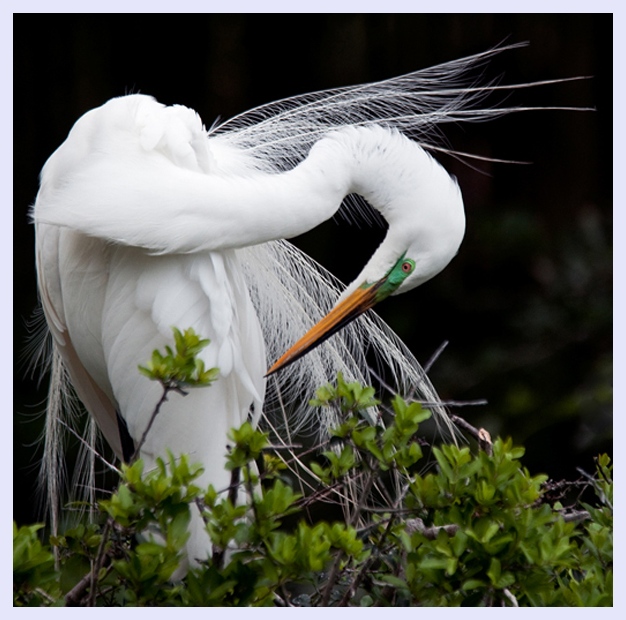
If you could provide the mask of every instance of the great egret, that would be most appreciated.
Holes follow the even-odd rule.
[[[369,381],[364,352],[369,345],[389,368],[395,388],[427,400],[441,421],[448,421],[435,393],[416,360],[388,328],[373,315],[344,327],[381,298],[409,290],[438,274],[456,254],[464,234],[465,220],[460,187],[426,150],[435,148],[434,134],[441,123],[492,118],[510,110],[479,107],[484,95],[502,86],[465,86],[463,74],[501,50],[497,49],[379,83],[320,92],[279,101],[205,130],[196,112],[181,106],[165,107],[146,95],[135,94],[113,99],[79,118],[66,140],[45,164],[33,213],[40,298],[52,339],[52,366],[43,477],[56,497],[62,466],[59,431],[66,424],[64,411],[68,380],[117,456],[124,458],[124,440],[139,441],[160,395],[160,388],[136,371],[154,349],[171,340],[171,326],[191,327],[212,342],[202,356],[207,367],[219,366],[221,377],[213,386],[165,403],[140,452],[148,467],[168,448],[175,454],[187,453],[204,465],[203,483],[226,489],[230,477],[223,467],[228,430],[281,404],[307,401],[314,389],[343,371],[348,378]],[[349,194],[359,194],[387,220],[389,228],[384,241],[332,311],[337,285],[328,273],[286,241],[332,217]],[[205,558],[210,545],[198,514],[194,516],[188,548],[190,558]],[[289,424],[327,427],[331,420],[317,418],[302,404]],[[295,361],[342,327],[339,333],[304,358]],[[316,327],[294,344],[313,322],[324,316]],[[95,441],[92,427],[87,443]]]

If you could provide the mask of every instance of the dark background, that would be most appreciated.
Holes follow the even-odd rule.
[[[33,444],[41,430],[44,391],[25,373],[19,359],[26,333],[25,322],[37,304],[32,231],[27,214],[37,192],[39,170],[81,114],[115,96],[141,91],[167,104],[181,103],[198,111],[207,125],[268,101],[304,92],[382,79],[485,50],[502,42],[530,42],[529,47],[504,53],[488,66],[487,77],[502,76],[507,83],[586,75],[592,79],[513,93],[506,104],[592,106],[596,112],[547,111],[517,114],[488,123],[444,128],[452,148],[486,156],[527,161],[533,165],[479,164],[479,171],[448,158],[442,163],[459,178],[467,210],[467,234],[458,256],[442,274],[414,291],[387,301],[378,310],[424,364],[444,340],[451,342],[430,373],[433,382],[443,398],[488,400],[488,406],[461,411],[470,421],[527,447],[526,463],[533,473],[545,472],[555,479],[577,477],[576,466],[593,469],[592,455],[612,449],[612,15],[132,15],[18,15],[14,17],[14,230],[15,242],[14,517],[21,523],[33,520],[35,470],[38,454]],[[380,231],[355,228],[338,219],[296,240],[297,244],[347,283],[355,277],[382,237]]]

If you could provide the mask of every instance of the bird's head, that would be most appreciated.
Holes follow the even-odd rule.
[[[391,189],[385,190],[385,183],[381,184],[374,190],[361,191],[372,205],[378,208],[389,224],[388,233],[382,243],[353,283],[347,287],[333,308],[279,359],[268,371],[267,376],[274,373],[302,357],[363,313],[387,297],[413,289],[438,274],[456,255],[465,231],[465,218],[461,193],[457,183],[436,161],[412,142],[411,156],[417,156],[414,166],[415,174],[407,175]]]

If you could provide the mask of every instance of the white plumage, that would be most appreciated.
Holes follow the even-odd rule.
[[[343,372],[349,380],[370,381],[365,351],[372,348],[386,368],[395,389],[436,404],[438,398],[413,355],[374,314],[355,321],[306,356],[265,380],[266,368],[333,307],[340,290],[331,275],[283,239],[304,233],[335,214],[346,196],[357,192],[389,222],[387,237],[342,299],[369,285],[387,283],[399,261],[410,258],[410,272],[384,294],[409,290],[440,272],[457,252],[465,227],[462,199],[457,184],[423,148],[435,145],[438,126],[443,122],[492,118],[504,110],[479,108],[480,100],[497,85],[469,88],[461,81],[465,71],[498,51],[492,51],[376,84],[320,92],[270,104],[206,131],[196,113],[182,106],[165,107],[143,94],[116,98],[80,117],[66,140],[45,164],[33,213],[36,230],[37,265],[40,296],[54,347],[44,475],[52,495],[58,495],[57,479],[62,468],[58,426],[63,424],[64,373],[118,457],[122,451],[116,411],[137,443],[160,396],[160,387],[136,371],[156,349],[171,341],[171,327],[189,328],[212,341],[202,356],[207,367],[220,367],[220,379],[207,389],[191,390],[187,397],[172,397],[165,403],[140,453],[149,467],[168,448],[176,454],[188,453],[206,467],[201,482],[223,490],[230,480],[223,467],[227,430],[283,406],[290,412],[289,426],[307,426],[323,432],[332,421],[306,405],[315,388]],[[190,557],[206,557],[210,545],[196,514],[188,547]],[[438,420],[448,424],[443,407],[433,405]]]

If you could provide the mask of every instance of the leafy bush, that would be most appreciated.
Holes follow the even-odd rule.
[[[391,403],[394,414],[388,427],[372,426],[362,412],[377,404],[372,388],[345,382],[340,375],[335,384],[320,388],[313,405],[340,407],[347,417],[311,466],[321,496],[330,489],[346,495],[358,485],[356,500],[346,508],[346,517],[342,522],[312,521],[304,517],[309,500],[294,490],[271,454],[268,436],[246,424],[232,431],[227,467],[247,493],[218,494],[214,488],[200,489],[195,483],[202,470],[183,455],[158,461],[158,468],[144,473],[141,459],[122,466],[121,483],[109,499],[100,501],[98,522],[75,527],[43,544],[38,537],[42,525],[14,528],[14,605],[103,605],[244,606],[288,605],[553,606],[596,606],[612,604],[612,466],[606,454],[597,458],[595,476],[585,483],[595,491],[596,501],[567,508],[553,499],[546,475],[532,476],[521,463],[524,450],[501,438],[473,455],[468,446],[447,444],[432,448],[435,465],[429,472],[419,470],[424,459],[418,426],[431,414],[420,405],[395,397]],[[214,374],[189,361],[205,343],[188,331],[177,338],[177,351],[155,358],[147,374],[164,371],[164,395],[187,384],[213,381]],[[200,509],[213,545],[212,558],[180,575],[192,503]],[[170,361],[187,346],[188,352],[173,369]],[[52,547],[60,557],[55,570]]]

